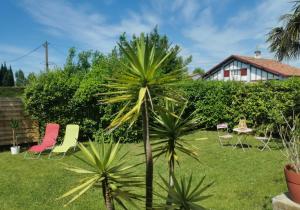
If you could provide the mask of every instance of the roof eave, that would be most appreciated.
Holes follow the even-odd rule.
[[[203,78],[205,78],[209,75],[215,70],[221,66],[225,63],[232,59],[240,60],[241,61],[245,63],[249,64],[253,66],[264,70],[270,72],[279,76],[285,77],[300,76],[300,75],[295,75],[285,74],[277,71],[260,65],[243,58],[237,55],[232,55],[224,59],[224,60],[213,67],[203,75]]]

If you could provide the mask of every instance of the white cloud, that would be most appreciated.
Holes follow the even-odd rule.
[[[185,19],[190,20],[195,17],[198,11],[199,7],[199,5],[196,0],[188,0],[190,1],[185,1],[185,3],[182,10],[182,13]]]
[[[260,2],[256,7],[244,9],[233,15],[229,18],[222,24],[214,22],[214,15],[213,13],[214,9],[212,5],[201,11],[198,17],[194,19],[195,24],[192,24],[183,28],[183,33],[185,37],[191,40],[192,44],[190,51],[199,51],[203,57],[208,60],[215,59],[215,64],[232,54],[245,54],[252,55],[252,54],[258,44],[265,54],[265,56],[271,56],[266,48],[265,40],[267,32],[276,25],[279,16],[285,13],[290,9],[291,5],[285,1],[279,0],[268,0]],[[197,63],[198,56],[193,56],[194,63]],[[207,68],[213,66],[213,64],[209,65],[203,65]]]
[[[104,15],[93,11],[90,9],[77,8],[69,2],[56,0],[49,1],[45,0],[36,1],[32,0],[24,0],[23,6],[37,22],[47,27],[47,30],[53,34],[59,35],[70,38],[74,41],[79,43],[85,47],[102,50],[102,51],[106,52],[110,51],[121,33],[126,32],[128,35],[137,34],[150,31],[159,21],[156,17],[150,14],[144,15],[132,12],[127,16],[123,18],[117,23],[109,23]]]
[[[120,34],[126,32],[127,35],[138,34],[142,32],[149,32],[154,26],[159,25],[163,31],[167,31],[172,43],[178,43],[183,49],[181,54],[186,55],[192,54],[193,58],[192,68],[200,66],[206,69],[214,65],[231,54],[247,54],[251,56],[257,45],[263,50],[263,56],[271,56],[268,52],[266,42],[265,44],[266,33],[277,24],[278,17],[290,10],[292,4],[282,0],[271,0],[257,1],[256,5],[238,10],[234,13],[226,13],[225,18],[216,20],[219,16],[224,14],[228,5],[234,3],[232,0],[172,0],[160,0],[144,1],[137,5],[137,9],[134,11],[124,8],[124,12],[118,19],[111,22],[109,16],[95,11],[91,4],[87,3],[78,7],[67,0],[42,0],[38,1],[32,0],[24,0],[22,6],[35,20],[45,27],[42,29],[51,35],[69,39],[76,43],[78,47],[96,49],[106,52],[110,51],[115,44]],[[107,0],[107,4],[110,4],[113,8],[113,0]]]

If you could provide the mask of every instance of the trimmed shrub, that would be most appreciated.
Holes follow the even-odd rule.
[[[105,86],[106,78],[110,78],[113,73],[120,71],[121,68],[124,68],[120,63],[117,57],[111,55],[105,56],[101,54],[96,54],[92,62],[91,68],[87,71],[83,71],[79,68],[75,66],[68,66],[68,68],[52,70],[48,72],[41,73],[36,79],[31,81],[26,87],[24,97],[25,108],[31,116],[39,121],[42,133],[46,123],[53,122],[59,123],[63,131],[67,124],[74,123],[80,125],[80,138],[84,140],[101,138],[103,132],[112,120],[115,114],[120,108],[122,104],[117,104],[109,105],[100,103],[101,96],[97,95],[99,93],[105,93],[107,90]],[[124,142],[135,142],[140,140],[140,133],[138,129],[139,125],[134,125],[130,130],[125,125],[115,130],[112,134],[115,139],[119,139]]]
[[[229,82],[219,81],[207,81],[199,80],[190,82],[182,87],[186,91],[186,96],[189,101],[188,108],[190,113],[194,111],[199,119],[199,127],[210,129],[215,129],[217,124],[223,122],[227,122],[231,128],[237,125],[240,119],[244,117],[247,119],[247,122],[250,127],[256,127],[262,124],[276,123],[280,118],[281,112],[291,114],[291,109],[299,110],[300,83],[300,79],[294,78],[282,81],[272,81],[253,83],[246,83],[230,81]]]

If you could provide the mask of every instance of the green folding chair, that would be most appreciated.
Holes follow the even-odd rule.
[[[77,145],[77,143],[79,132],[79,125],[74,124],[70,124],[66,126],[66,130],[63,142],[62,141],[61,145],[55,146],[50,153],[48,158],[50,159],[52,154],[54,153],[58,154],[56,155],[62,154],[62,157],[60,158],[63,158],[69,150],[69,149],[73,148],[75,152],[75,150]]]

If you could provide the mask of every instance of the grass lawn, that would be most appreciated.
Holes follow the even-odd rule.
[[[0,97],[15,97],[20,98],[24,92],[24,88],[22,87],[0,87]]]
[[[181,166],[176,168],[178,174],[187,175],[193,173],[195,180],[200,179],[205,173],[207,177],[206,182],[215,181],[215,183],[208,193],[215,195],[202,204],[209,209],[232,210],[254,210],[271,209],[271,198],[280,193],[286,191],[283,170],[285,159],[279,150],[275,148],[275,143],[272,151],[267,151],[261,152],[256,148],[257,142],[252,138],[248,138],[248,142],[253,146],[244,152],[239,148],[234,150],[229,146],[222,148],[218,145],[216,132],[199,131],[189,135],[189,138],[198,139],[196,138],[207,137],[209,139],[196,141],[195,144],[199,149],[200,163],[181,155]],[[10,155],[10,151],[0,152],[0,209],[10,210],[15,209],[25,210],[38,209],[63,209],[63,204],[67,202],[67,199],[58,201],[54,199],[61,195],[77,183],[80,177],[74,173],[64,170],[64,165],[61,163],[76,165],[81,165],[79,161],[75,157],[71,155],[62,160],[49,160],[45,158],[38,160],[23,160],[23,154],[15,156]],[[76,201],[64,209],[104,209],[102,201],[102,197],[100,189],[93,188]],[[142,150],[141,144],[126,144],[123,149],[131,152],[131,159],[127,160],[131,163],[139,162],[143,160],[143,156],[134,156]],[[158,174],[167,175],[167,167],[163,158],[155,162],[154,172],[155,176],[155,181],[158,181]],[[136,172],[142,174],[145,168],[141,165]],[[141,203],[141,210],[145,206]],[[155,185],[155,190],[160,190]],[[145,191],[137,189],[142,193]]]

